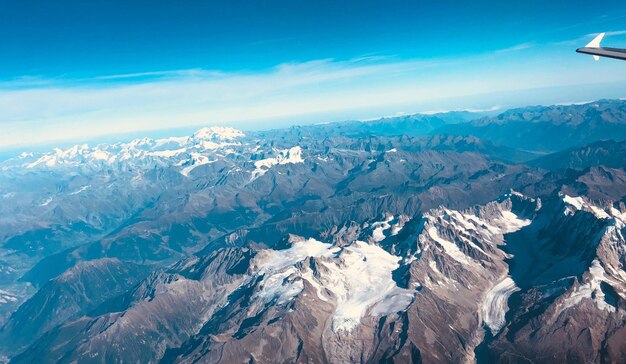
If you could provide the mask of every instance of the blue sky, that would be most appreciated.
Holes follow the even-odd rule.
[[[609,97],[626,97],[626,62],[607,60],[598,61],[572,52],[592,39],[594,33],[606,31],[605,45],[626,46],[626,4],[622,1],[472,1],[240,1],[56,1],[0,0],[0,130],[0,148],[87,139],[103,135],[216,124],[231,125],[246,129],[279,127],[284,125],[454,109],[490,109],[524,105],[577,102]]]

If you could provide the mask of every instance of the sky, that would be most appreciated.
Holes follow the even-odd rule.
[[[123,135],[211,125],[227,125],[245,129],[267,129],[299,124],[449,110],[495,110],[534,104],[576,103],[604,98],[626,98],[626,62],[604,59],[599,62],[573,51],[589,42],[598,32],[607,32],[604,46],[626,47],[626,2],[622,1],[414,1],[280,0],[176,1],[58,0],[54,1],[0,0],[0,149],[86,140],[108,135]]]

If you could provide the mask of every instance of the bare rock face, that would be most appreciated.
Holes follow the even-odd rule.
[[[161,356],[166,348],[179,345],[202,327],[202,321],[211,316],[220,304],[224,304],[229,292],[235,290],[241,281],[242,272],[240,266],[250,259],[250,251],[245,249],[225,249],[214,254],[202,258],[192,257],[177,264],[168,270],[153,274],[117,300],[103,304],[95,311],[101,314],[94,317],[88,316],[53,329],[31,346],[40,350],[48,351],[46,357],[55,358],[65,357],[67,361],[106,361],[113,360],[152,361]],[[39,357],[40,351],[27,350],[12,360],[29,362]],[[136,340],[138,331],[141,331],[143,340]]]
[[[47,331],[64,322],[78,318],[89,313],[100,305],[130,289],[148,275],[148,268],[134,264],[122,262],[116,259],[101,259],[92,261],[82,262],[48,283],[10,317],[0,332],[3,342],[11,341],[12,345],[4,348],[6,352],[19,352]]]

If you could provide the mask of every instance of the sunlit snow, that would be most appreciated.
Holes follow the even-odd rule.
[[[252,266],[256,274],[264,274],[261,291],[256,297],[267,300],[271,298],[283,302],[293,298],[303,290],[302,279],[307,280],[315,288],[320,299],[335,304],[332,327],[335,332],[344,331],[349,332],[354,329],[368,312],[374,316],[384,315],[404,310],[412,301],[414,291],[398,288],[392,278],[392,271],[399,267],[400,258],[390,254],[378,246],[358,241],[349,246],[341,248],[312,239],[296,241],[288,250],[263,250],[255,258]],[[306,267],[298,272],[293,266],[308,257],[316,257],[316,263],[324,267],[314,274]]]
[[[497,334],[504,325],[506,312],[508,311],[508,299],[510,295],[519,290],[514,281],[508,276],[502,279],[492,288],[488,291],[484,299],[482,307],[482,312],[483,320],[490,329],[493,335]]]

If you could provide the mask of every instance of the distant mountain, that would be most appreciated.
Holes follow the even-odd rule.
[[[622,140],[626,139],[626,102],[621,100],[604,100],[582,105],[548,106],[539,106],[510,110],[495,117],[489,117],[458,125],[444,125],[431,133],[446,134],[471,135],[505,146],[528,151],[555,152],[605,139]]]
[[[626,140],[626,100],[601,100],[596,102],[578,105],[534,106],[508,110],[495,116],[485,116],[479,113],[457,112],[428,115],[421,114],[384,118],[370,121],[355,121],[294,127],[277,132],[287,138],[301,137],[322,139],[333,136],[361,137],[374,136],[406,136],[449,135],[472,136],[494,144],[522,151],[546,154],[602,140]],[[258,134],[263,138],[274,135],[275,131]]]
[[[262,138],[273,136],[277,132],[287,138],[313,138],[320,139],[340,136],[344,137],[359,138],[373,136],[426,136],[448,123],[450,119],[440,118],[439,115],[427,115],[415,114],[417,115],[398,116],[366,121],[348,121],[314,125],[296,126],[281,130],[275,131],[261,132],[257,135]],[[458,122],[454,117],[452,123]]]
[[[316,138],[320,139],[333,136],[354,137],[381,136],[411,136],[416,137],[430,135],[443,126],[465,123],[484,117],[492,113],[463,111],[453,111],[431,114],[419,114],[395,116],[363,121],[344,121],[313,125],[297,126],[285,129],[258,133],[259,138],[275,137],[277,133],[290,137]]]
[[[492,159],[499,160],[510,163],[522,163],[530,160],[536,158],[537,154],[496,144],[488,140],[482,140],[472,136],[444,135],[435,135],[427,137],[417,138],[409,143],[423,150],[452,150],[458,152],[476,152],[487,156]]]

